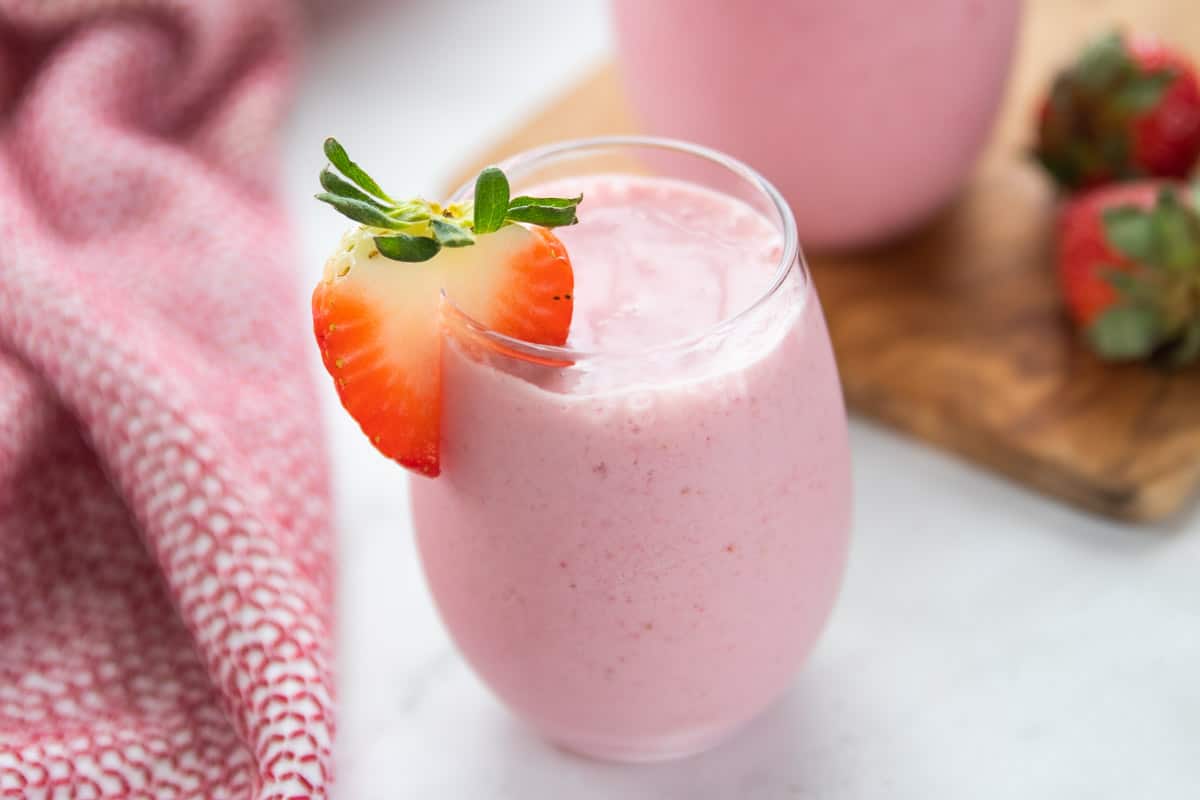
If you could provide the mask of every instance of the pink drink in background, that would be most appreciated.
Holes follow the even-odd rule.
[[[775,291],[721,332],[712,329],[763,299],[781,271],[781,221],[773,222],[741,201],[680,180],[585,173],[534,193],[584,193],[580,225],[555,231],[569,248],[577,281],[570,346],[611,355],[579,357],[566,369],[496,356],[478,358],[453,343],[444,350],[442,476],[411,482],[414,518],[426,576],[445,622],[468,661],[506,704],[550,739],[582,753],[620,760],[658,760],[701,751],[760,711],[785,690],[830,613],[845,560],[850,512],[850,480],[845,418],[836,369],[818,301],[798,260]],[[684,348],[668,345],[690,337],[697,340]]]
[[[846,247],[870,243],[905,230],[930,215],[960,187],[985,142],[1004,92],[1019,20],[1020,0],[837,0],[702,0],[613,0],[613,11],[626,89],[647,133],[683,138],[726,151],[764,173],[783,192],[794,211],[801,241],[808,247]]]

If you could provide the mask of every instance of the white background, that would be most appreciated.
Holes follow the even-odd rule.
[[[498,706],[454,653],[426,594],[412,543],[404,475],[373,451],[338,405],[323,375],[324,421],[331,440],[341,542],[339,798],[461,798],[465,800],[811,798],[917,800],[940,798],[1194,798],[1200,796],[1200,532],[1195,511],[1167,527],[1139,528],[1110,524],[1059,505],[858,419],[851,423],[857,497],[855,535],[845,589],[830,628],[787,699],[728,745],[697,759],[657,767],[620,767],[588,762],[547,748]],[[344,227],[336,215],[313,200],[323,137],[333,134],[399,194],[439,191],[461,163],[603,59],[611,47],[605,7],[600,0],[417,1],[364,4],[330,3],[315,37],[285,141],[285,189],[297,228],[304,283],[314,282],[324,256]]]

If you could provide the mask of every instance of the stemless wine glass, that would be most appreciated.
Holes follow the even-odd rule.
[[[447,301],[443,358],[442,476],[411,482],[414,523],[423,566],[440,614],[465,658],[503,701],[550,740],[577,752],[613,760],[646,761],[685,756],[706,749],[762,710],[784,691],[830,615],[847,554],[851,493],[846,422],[839,381],[821,309],[799,249],[791,212],[777,191],[752,169],[713,150],[665,139],[609,137],[556,144],[520,155],[503,164],[517,194],[551,181],[563,186],[592,176],[636,173],[689,182],[728,195],[760,213],[776,236],[778,261],[752,302],[723,321],[680,340],[619,352],[586,352],[519,341],[484,328]],[[454,200],[469,201],[471,187],[462,188]]]

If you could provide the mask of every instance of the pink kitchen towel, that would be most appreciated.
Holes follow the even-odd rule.
[[[331,534],[326,469],[309,366],[304,302],[295,283],[291,237],[275,196],[276,138],[297,38],[293,0],[0,0],[0,798],[269,798],[326,796],[331,779]]]

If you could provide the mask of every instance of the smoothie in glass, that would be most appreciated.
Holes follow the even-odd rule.
[[[675,143],[617,138],[554,146],[503,164],[518,192],[584,195],[579,224],[555,231],[569,251],[575,274],[574,315],[566,348],[524,344],[475,325],[447,299],[447,334],[442,352],[441,476],[411,481],[415,530],[428,582],[445,623],[469,663],[507,705],[549,739],[581,753],[618,760],[655,760],[688,755],[711,746],[779,697],[812,647],[832,608],[846,556],[851,494],[846,424],[838,378],[820,306],[802,261],[788,207],[760,176],[720,154]]]

